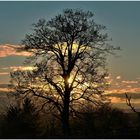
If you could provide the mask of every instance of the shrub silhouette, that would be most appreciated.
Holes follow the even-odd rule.
[[[78,118],[77,116],[70,116],[71,135],[70,138],[139,138],[139,131],[137,131],[137,125],[135,122],[132,127],[130,122],[134,122],[138,120],[132,114],[131,118],[127,112],[127,114],[122,111],[122,110],[115,108],[114,108],[109,105],[103,105],[105,106],[95,107],[91,107],[84,109],[86,108],[79,110]],[[23,101],[22,106],[10,106],[4,118],[4,119],[1,138],[63,138],[62,132],[60,131],[61,129],[61,124],[51,113],[46,117],[45,112],[44,114],[42,109],[41,112],[42,115],[38,115],[37,109],[35,107],[32,103],[30,99],[28,99],[28,98]],[[41,135],[38,130],[42,131]],[[39,118],[40,122],[38,124],[38,120]]]
[[[122,111],[120,109],[114,108],[108,105],[104,105],[106,106],[103,106],[98,109],[97,109],[96,113],[97,115],[96,122],[99,129],[99,134],[101,138],[117,138],[122,137],[122,138],[126,136],[127,134],[128,122],[127,115]]]
[[[125,138],[129,135],[127,134],[128,130],[128,122],[127,115],[122,111],[118,109],[114,108],[109,105],[106,105],[99,107],[89,110],[84,110],[84,111],[80,116],[81,119],[78,118],[74,120],[73,124],[72,122],[73,132],[73,137],[84,138]]]

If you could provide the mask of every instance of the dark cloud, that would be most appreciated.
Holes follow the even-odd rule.
[[[1,44],[0,47],[0,57],[14,56],[30,56],[31,54],[31,53],[23,51],[21,52],[17,51],[18,47],[19,48],[21,47],[18,45],[5,44]]]
[[[8,88],[8,84],[0,84],[0,88]]]
[[[113,93],[105,95],[108,97],[115,97],[119,98],[124,99],[126,98],[125,93]],[[140,93],[128,93],[128,95],[132,97],[132,99],[140,99]]]

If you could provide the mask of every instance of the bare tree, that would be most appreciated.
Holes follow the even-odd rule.
[[[140,119],[140,112],[137,110],[135,108],[132,104],[131,101],[131,96],[129,96],[126,92],[125,94],[126,98],[126,102],[129,107],[130,107],[133,112],[137,114],[139,121]],[[140,125],[139,122],[137,127],[138,133],[139,136],[140,129]]]
[[[126,92],[125,94],[126,98],[126,102],[129,107],[131,108],[131,110],[137,114],[140,119],[140,112],[136,110],[134,106],[132,105],[131,100],[131,96],[129,96]]]
[[[106,63],[107,53],[113,53],[113,50],[118,49],[107,43],[109,40],[107,35],[104,31],[106,27],[95,23],[93,18],[94,14],[88,11],[67,9],[62,12],[63,13],[56,16],[47,22],[43,19],[39,20],[37,24],[33,24],[33,31],[30,35],[26,35],[25,40],[22,41],[22,46],[21,50],[27,51],[33,54],[26,60],[34,67],[34,71],[17,71],[11,74],[13,83],[17,92],[24,94],[28,94],[36,96],[41,98],[45,101],[44,105],[48,103],[52,109],[56,108],[58,111],[60,119],[62,123],[64,133],[67,137],[69,134],[69,118],[70,112],[76,111],[79,105],[84,105],[85,100],[94,104],[98,104],[99,99],[103,99],[102,96],[104,90],[107,86],[105,77],[107,76]]]

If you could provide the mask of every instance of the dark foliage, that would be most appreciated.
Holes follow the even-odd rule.
[[[74,138],[77,133],[77,137],[80,138],[122,138],[127,137],[128,124],[128,120],[127,115],[120,110],[119,109],[115,109],[107,105],[108,106],[103,106],[93,110],[87,110],[83,112],[84,113],[80,115],[80,120],[78,117],[73,123],[73,136]]]
[[[36,134],[37,130],[36,131],[37,126],[37,122],[38,112],[37,114],[36,109],[33,104],[32,104],[30,99],[26,98],[23,103],[22,106],[23,107],[17,106],[11,106],[9,107],[7,112],[4,118],[4,120],[2,128],[2,137],[7,138],[34,138]]]
[[[83,109],[79,110],[79,114],[76,116],[70,116],[70,122],[71,134],[68,138],[139,138],[139,132],[140,125],[138,116],[133,113],[125,113],[122,111],[118,109],[114,108],[109,105],[105,105],[105,106],[89,108],[87,109]],[[38,115],[36,108],[33,105],[29,99],[27,99],[23,102],[22,107],[17,106],[13,106],[9,107],[7,113],[4,117],[4,118],[0,120],[2,127],[1,126],[0,138],[64,138],[63,133],[61,130],[61,122],[54,117],[54,116],[50,114],[46,117],[46,114],[41,111],[42,115]],[[42,121],[37,121],[40,120]]]

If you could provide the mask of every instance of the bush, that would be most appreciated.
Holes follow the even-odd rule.
[[[91,108],[83,111],[82,109],[81,113],[82,112],[79,118],[75,119],[72,124],[73,137],[84,138],[124,138],[128,136],[127,131],[128,133],[128,120],[127,115],[120,110],[112,107],[108,105],[106,105],[99,107],[95,108]]]
[[[26,98],[23,103],[22,106],[23,107],[17,106],[11,106],[9,107],[7,112],[4,118],[4,121],[2,129],[2,137],[7,138],[34,138],[36,136],[37,130],[37,126],[38,126],[37,122],[38,114],[36,110],[36,109],[33,104],[32,104],[30,99]]]

